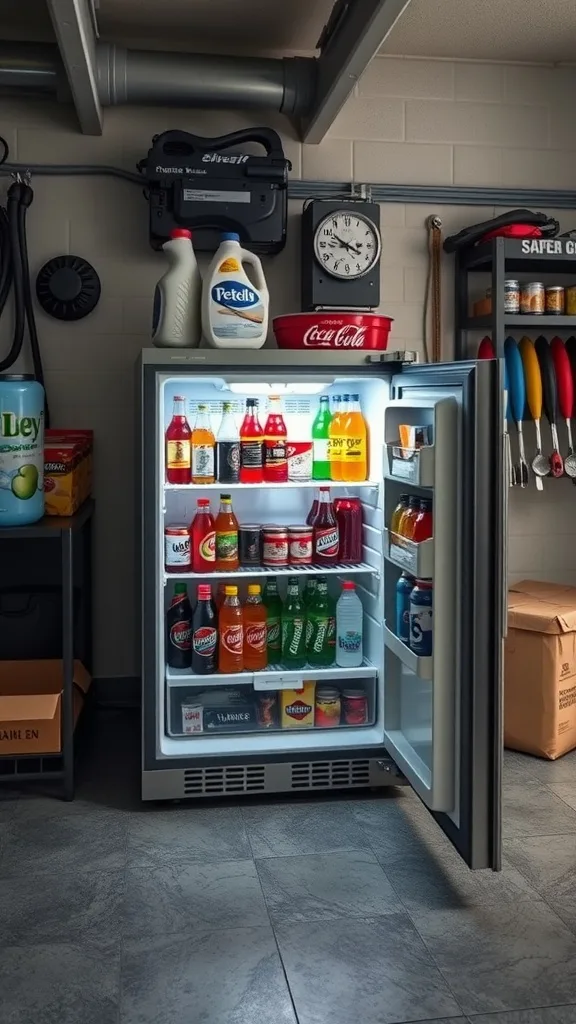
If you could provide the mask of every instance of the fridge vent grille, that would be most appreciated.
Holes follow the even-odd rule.
[[[185,795],[215,795],[259,792],[265,790],[265,765],[238,765],[237,766],[211,767],[185,770],[184,787]]]
[[[296,763],[292,765],[292,789],[303,789],[320,788],[324,789],[346,787],[364,787],[369,785],[369,760],[343,760],[341,761],[311,762]]]

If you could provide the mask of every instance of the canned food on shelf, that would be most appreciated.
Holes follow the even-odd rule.
[[[546,287],[545,292],[545,310],[547,314],[556,315],[563,315],[565,310],[565,290],[563,286],[557,286],[556,285]]]
[[[289,565],[289,536],[287,527],[276,525],[264,526],[262,530],[262,565],[269,567],[283,567]]]
[[[504,313],[517,314],[520,312],[520,288],[519,281],[515,279],[509,279],[504,281]]]
[[[576,285],[565,287],[565,314],[571,316],[576,316]]]
[[[539,315],[544,313],[545,309],[545,290],[543,282],[537,282],[522,283],[520,294],[520,312],[523,314]]]

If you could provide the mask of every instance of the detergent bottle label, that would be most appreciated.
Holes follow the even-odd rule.
[[[211,291],[212,307],[212,325],[214,334],[220,338],[235,338],[239,341],[257,337],[261,334],[265,313],[264,307],[259,294],[250,284],[235,278],[225,278],[212,285]]]

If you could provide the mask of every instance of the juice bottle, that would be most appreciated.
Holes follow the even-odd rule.
[[[312,426],[313,452],[313,480],[330,480],[329,443],[329,433],[332,417],[329,406],[329,396],[321,396],[319,409]]]
[[[232,484],[239,482],[240,458],[240,443],[238,430],[233,412],[233,402],[223,402],[223,414],[217,437],[217,473],[219,482]]]
[[[258,419],[258,401],[254,399],[247,399],[245,415],[240,430],[240,483],[262,483],[264,479],[263,466],[264,433]]]
[[[320,487],[319,492],[319,502],[318,511],[313,526],[313,558],[315,564],[325,566],[335,564],[339,561],[339,531],[336,517],[330,496],[330,487]]]
[[[215,438],[210,425],[210,420],[207,406],[199,403],[196,419],[191,437],[191,458],[192,462],[191,479],[194,484],[209,484],[215,482]]]
[[[225,600],[220,610],[219,617],[219,637],[218,672],[227,674],[242,672],[244,667],[243,652],[244,631],[243,626],[243,614],[238,597],[238,586],[225,585]]]
[[[267,611],[262,601],[260,584],[249,584],[248,589],[248,596],[243,608],[244,649],[244,670],[259,671],[265,669],[268,662],[267,651]]]
[[[409,497],[408,506],[401,515],[398,527],[398,534],[405,539],[412,539],[412,534],[415,520],[419,510],[420,500],[418,496],[410,495]]]
[[[342,430],[344,436],[342,460],[342,479],[346,481],[363,481],[367,479],[367,430],[365,421],[360,408],[359,394],[352,394],[350,398],[349,410],[344,422]]]
[[[408,507],[409,498],[408,494],[401,494],[399,501],[394,510],[391,517],[389,527],[390,532],[397,534],[399,533],[399,526],[402,514]]]
[[[181,396],[174,396],[172,419],[166,431],[165,438],[166,451],[165,455],[166,461],[166,482],[173,484],[190,484],[191,456],[191,430],[185,413],[186,399]]]
[[[420,499],[419,508],[413,523],[412,538],[414,542],[419,543],[431,538],[433,534],[433,524],[432,503],[431,499]]]
[[[239,568],[238,522],[232,508],[232,502],[230,494],[220,494],[220,508],[215,523],[215,567],[216,571],[228,570],[232,571]]]
[[[328,457],[330,472],[331,481],[342,480],[342,448],[343,444],[342,429],[342,422],[345,409],[345,403],[348,399],[347,395],[338,395],[333,398],[334,405],[334,409],[329,426],[328,435]]]
[[[262,598],[266,611],[267,639],[267,659],[269,664],[279,664],[281,659],[281,620],[283,604],[279,594],[276,578],[266,580]]]
[[[288,478],[287,445],[287,432],[285,422],[282,414],[281,399],[277,396],[270,396],[268,414],[264,429],[264,482],[287,482]]]
[[[192,559],[192,571],[197,572],[214,572],[216,567],[215,534],[215,522],[210,510],[210,499],[199,498],[196,503],[196,512],[191,525]]]

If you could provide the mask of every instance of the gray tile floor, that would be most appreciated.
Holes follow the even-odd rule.
[[[130,713],[102,712],[86,741],[77,801],[67,805],[48,796],[13,794],[0,787],[0,1020],[2,1024],[373,1024],[427,1020],[485,1024],[576,1024],[576,753],[554,765],[516,754],[505,755],[504,871],[469,873],[410,790],[397,789],[385,794],[191,806],[142,807],[138,798],[138,722]]]

